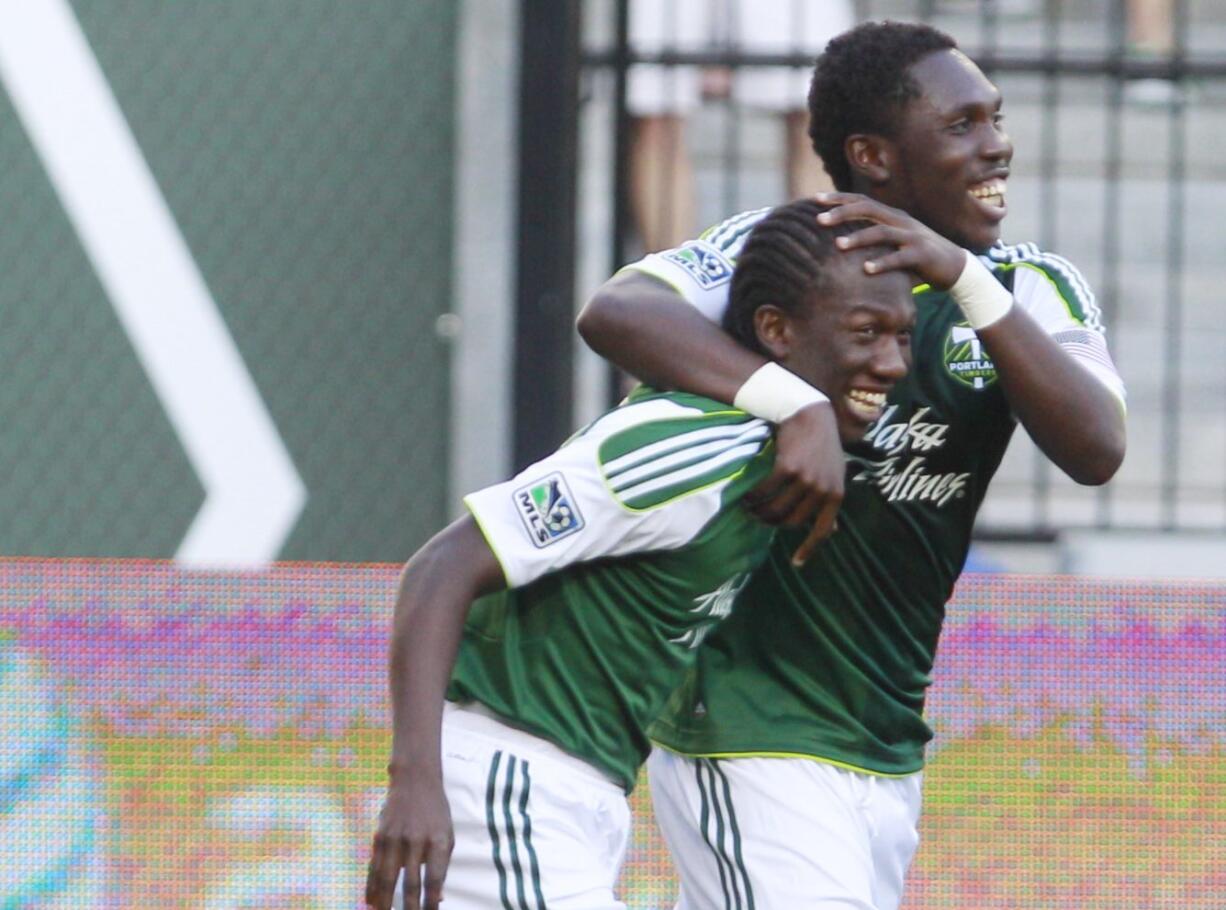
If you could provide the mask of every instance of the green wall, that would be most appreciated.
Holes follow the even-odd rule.
[[[75,0],[73,10],[308,493],[305,508],[278,556],[283,559],[401,560],[445,519],[448,452],[448,354],[434,322],[450,305],[455,5],[447,0],[211,0],[184,4],[155,0]],[[0,93],[0,368],[0,551],[7,555],[172,556],[203,500],[204,491],[7,95]]]

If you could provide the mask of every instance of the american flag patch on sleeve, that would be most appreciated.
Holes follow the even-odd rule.
[[[1125,387],[1110,355],[1105,339],[1101,333],[1090,329],[1070,329],[1054,333],[1052,337],[1065,351],[1100,380],[1124,403],[1126,399]]]

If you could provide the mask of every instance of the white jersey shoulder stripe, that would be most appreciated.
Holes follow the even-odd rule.
[[[1063,257],[1053,253],[1044,253],[1039,258],[1039,262],[1053,268],[1060,273],[1079,294],[1082,298],[1082,303],[1086,313],[1088,323],[1097,329],[1102,330],[1101,311],[1097,303],[1096,297],[1080,272],[1073,264]]]
[[[1084,321],[1087,326],[1101,333],[1103,329],[1100,309],[1095,295],[1077,268],[1064,257],[1040,250],[1034,243],[1026,242],[1014,245],[1007,245],[998,241],[986,254],[987,265],[1030,265],[1057,274],[1073,292],[1076,298],[1075,302],[1084,314]]]
[[[669,455],[678,450],[695,447],[717,440],[734,439],[758,426],[766,427],[765,421],[750,418],[740,422],[700,428],[688,432],[658,440],[626,453],[604,464],[605,475],[611,478],[627,470],[654,459]]]
[[[762,450],[762,444],[756,441],[747,443],[728,450],[718,455],[677,471],[645,481],[622,491],[619,495],[626,506],[633,509],[637,507],[633,500],[640,499],[671,486],[682,487],[688,483],[739,461],[747,461]],[[739,470],[719,479],[719,483],[728,483]],[[677,490],[677,496],[697,491],[688,487]]]
[[[739,213],[728,218],[704,232],[700,238],[720,248],[734,237],[745,231],[768,212],[768,207]]]
[[[640,402],[625,404],[605,414],[578,432],[568,441],[568,445],[581,438],[590,441],[601,441],[619,432],[644,423],[671,419],[700,417],[707,413],[700,408],[681,404],[669,399],[657,398]]]
[[[726,438],[710,441],[705,444],[686,447],[666,456],[646,461],[609,478],[613,491],[620,494],[643,480],[684,469],[688,466],[711,458],[750,442],[760,442],[770,436],[770,428],[763,423],[731,439]]]
[[[516,587],[572,564],[640,552],[674,549],[688,545],[725,506],[725,490],[755,464],[754,456],[769,449],[769,425],[715,401],[661,396],[628,402],[599,418],[550,455],[521,470],[514,478],[468,495],[464,500],[498,559],[509,586]],[[638,481],[628,480],[620,494],[612,489],[601,458],[602,446],[621,454],[628,445],[643,448],[672,430],[678,436],[697,428],[723,427],[731,423],[742,434],[721,441],[709,454],[686,458],[686,464],[669,465]],[[746,429],[761,423],[764,438],[749,441],[743,436]],[[656,492],[643,484],[661,484]]]
[[[727,256],[732,257],[739,251],[752,227],[769,213],[771,208],[767,207],[738,214],[703,233],[700,238],[714,246]]]

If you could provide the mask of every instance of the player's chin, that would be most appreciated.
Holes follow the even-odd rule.
[[[993,217],[987,218],[981,212],[975,211],[975,217],[966,218],[958,225],[959,245],[976,253],[984,252],[999,241],[1002,235],[1003,211],[999,213],[993,213]]]
[[[959,230],[943,233],[946,237],[958,246],[978,255],[984,254],[1001,239],[1001,234],[999,230],[987,231],[988,230],[963,231]]]
[[[861,442],[872,424],[873,419],[857,415],[845,411],[836,415],[836,421],[841,443],[846,446]]]

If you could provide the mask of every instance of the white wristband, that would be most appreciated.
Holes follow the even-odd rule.
[[[830,401],[827,396],[782,366],[772,362],[764,365],[754,372],[738,390],[734,399],[734,406],[756,417],[778,424],[783,422],[803,408],[813,404]]]
[[[967,251],[965,265],[958,279],[950,289],[950,293],[965,315],[971,327],[976,330],[986,328],[1004,317],[1013,305],[1013,295],[1000,284],[990,270],[972,253]]]

